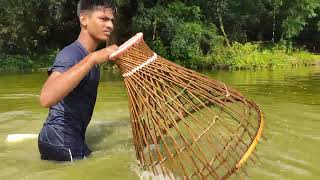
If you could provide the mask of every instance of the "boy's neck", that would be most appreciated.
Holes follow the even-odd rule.
[[[99,42],[91,37],[86,31],[82,30],[81,31],[77,40],[82,44],[89,53],[94,52],[97,47],[99,43]]]

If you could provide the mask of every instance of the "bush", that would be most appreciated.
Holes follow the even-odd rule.
[[[0,54],[0,72],[17,71],[23,70],[25,69],[29,69],[32,67],[33,63],[33,62],[29,56],[16,55],[12,55]]]
[[[207,62],[207,55],[214,50],[214,48],[222,46],[223,42],[223,38],[217,35],[216,29],[214,25],[208,26],[203,25],[203,24],[199,22],[197,23],[185,23],[181,25],[177,30],[177,34],[173,37],[170,48],[171,52],[172,59],[176,61],[179,60],[185,61],[186,66],[197,68],[198,67],[206,66]]]
[[[38,55],[31,57],[27,55],[16,55],[0,54],[0,72],[6,72],[21,71],[30,70],[47,67],[51,65],[58,51],[59,50],[51,50],[46,54],[42,55]]]
[[[235,42],[230,48],[226,47],[217,48],[210,56],[210,62],[213,68],[243,69],[259,69],[272,68],[281,66],[296,65],[302,65],[309,64],[318,58],[319,60],[319,56],[316,56],[303,50],[295,49],[291,47],[287,48],[287,47],[281,44],[270,48],[261,48],[258,44],[254,44],[250,43],[242,44]]]

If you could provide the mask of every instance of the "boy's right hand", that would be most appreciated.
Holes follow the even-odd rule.
[[[93,60],[95,65],[101,64],[108,61],[109,59],[110,54],[111,54],[117,50],[118,48],[118,46],[116,45],[113,45],[109,46],[100,50],[96,51],[91,54]]]

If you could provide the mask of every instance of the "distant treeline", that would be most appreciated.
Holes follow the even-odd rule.
[[[146,40],[151,47],[161,55],[190,67],[202,65],[210,67],[214,65],[223,66],[228,64],[224,61],[228,60],[228,51],[233,51],[239,49],[240,44],[249,46],[244,48],[250,48],[261,52],[266,48],[272,53],[274,48],[285,47],[284,52],[304,48],[312,52],[320,52],[320,5],[319,0],[183,0],[113,0],[118,8],[118,13],[115,26],[115,30],[112,37],[112,41],[119,44],[137,32],[143,32]],[[26,55],[31,57],[41,54],[47,54],[65,46],[75,40],[79,32],[79,22],[76,14],[77,0],[0,0],[0,53],[8,55]],[[216,57],[219,52],[224,60],[220,60]]]

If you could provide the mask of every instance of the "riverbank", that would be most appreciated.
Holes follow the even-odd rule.
[[[191,68],[194,69],[218,69],[241,70],[250,69],[254,70],[269,69],[273,69],[279,67],[302,66],[317,65],[320,60],[320,55],[311,53],[303,49],[293,48],[277,44],[272,46],[268,46],[257,43],[250,43],[242,44],[235,42],[229,47],[218,47],[213,50],[209,55],[201,58],[197,61],[192,61]]]
[[[311,63],[313,64],[311,65],[320,66],[320,60],[317,60]]]
[[[261,48],[259,45],[251,43],[242,44],[238,43],[234,43],[231,47],[215,48],[213,52],[205,56],[200,57],[196,59],[176,61],[175,62],[183,66],[196,70],[215,70],[219,69],[232,70],[241,70],[250,69],[254,70],[269,69],[273,69],[279,67],[288,67],[320,65],[320,55],[311,53],[304,50],[294,49],[290,49],[276,46],[271,48]],[[51,51],[48,54],[32,56],[0,54],[0,72],[38,71],[42,71],[47,69],[47,67],[51,66],[58,51]],[[105,63],[102,68],[112,69],[113,63]]]
[[[31,55],[33,56],[27,55],[21,55],[17,54],[15,55],[0,53],[0,72],[11,72],[32,71],[37,71],[38,69],[45,68],[51,66],[58,51],[56,50],[52,50],[48,52],[49,53],[38,55]]]

